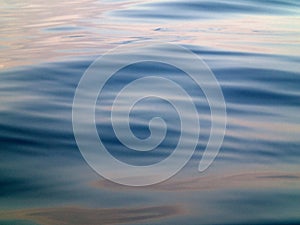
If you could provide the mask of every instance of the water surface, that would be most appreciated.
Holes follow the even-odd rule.
[[[265,1],[250,0],[220,1],[98,1],[94,0],[74,1],[53,1],[46,3],[39,0],[22,1],[17,0],[0,2],[0,94],[0,192],[1,224],[60,224],[62,220],[67,224],[113,224],[117,223],[136,224],[299,224],[300,192],[300,85],[300,43],[299,2],[289,0]],[[137,165],[147,165],[161,160],[170,154],[176,145],[179,133],[178,116],[170,104],[159,99],[149,98],[137,104],[132,113],[132,130],[140,139],[149,136],[148,121],[155,116],[162,116],[169,125],[166,139],[158,149],[147,153],[137,153],[122,146],[115,136],[109,120],[109,109],[117,92],[125,85],[141,76],[160,74],[175,81],[185,88],[195,101],[200,117],[201,133],[196,152],[186,167],[173,178],[163,183],[145,188],[128,188],[111,183],[96,174],[86,163],[77,148],[72,129],[72,106],[75,90],[83,73],[96,58],[110,49],[124,44],[143,40],[161,40],[182,45],[199,55],[211,69],[220,83],[226,101],[228,118],[226,135],[218,157],[209,169],[203,173],[198,173],[197,167],[208,139],[210,126],[209,117],[210,111],[202,91],[178,69],[158,63],[141,63],[124,68],[109,82],[96,110],[96,119],[98,131],[106,145],[116,158]],[[80,215],[80,220],[74,221],[73,215]],[[138,97],[144,93],[135,93]],[[162,54],[169,54],[162,49]]]

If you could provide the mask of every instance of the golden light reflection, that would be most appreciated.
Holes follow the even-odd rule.
[[[45,225],[56,225],[58,224],[69,225],[90,224],[88,225],[109,224],[124,224],[122,223],[130,224],[140,222],[149,222],[154,220],[172,216],[181,215],[184,213],[183,208],[177,205],[167,206],[161,206],[144,207],[134,208],[95,208],[69,207],[43,208],[30,209],[5,211],[0,211],[0,219],[16,219],[33,221]]]
[[[187,178],[171,179],[162,183],[156,185],[152,185],[147,187],[143,187],[143,190],[154,191],[166,191],[170,192],[177,191],[190,191],[213,190],[253,189],[286,188],[295,188],[299,187],[300,183],[300,172],[266,171],[247,172],[243,172],[220,174],[213,174],[207,175],[203,177],[193,177]],[[99,180],[91,185],[98,188],[117,189],[122,189],[126,190],[133,189],[139,189],[133,187],[121,186],[106,180]]]

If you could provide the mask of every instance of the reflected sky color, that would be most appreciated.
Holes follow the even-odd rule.
[[[300,166],[300,22],[300,3],[290,0],[262,1],[257,0],[169,1],[107,1],[95,0],[51,1],[46,3],[40,0],[5,0],[0,2],[0,225],[15,224],[27,225],[38,224],[76,224],[99,224],[101,219],[108,224],[244,224],[300,224]],[[170,104],[160,99],[148,98],[138,103],[131,112],[131,131],[142,139],[149,136],[148,122],[153,117],[160,116],[166,120],[168,127],[165,139],[157,149],[147,152],[137,152],[122,146],[115,135],[110,122],[110,112],[114,98],[125,85],[142,76],[161,75],[181,85],[195,102],[200,118],[200,138],[195,154],[183,170],[170,180],[147,188],[127,188],[105,181],[88,166],[79,151],[74,138],[72,126],[72,104],[75,91],[82,74],[98,56],[119,45],[147,39],[181,44],[203,58],[219,81],[226,101],[228,121],[226,134],[220,153],[210,168],[204,173],[198,173],[197,167],[208,140],[210,128],[210,111],[203,92],[181,71],[173,67],[151,62],[141,63],[124,68],[110,79],[97,103],[95,118],[99,135],[112,155],[118,159],[134,165],[146,165],[161,161],[170,154],[176,145],[180,131],[178,116]],[[133,97],[141,97],[142,93],[133,93]],[[162,48],[162,55],[171,54]],[[126,60],[126,53],[117,60]],[[180,54],[172,52],[179,61]],[[81,218],[74,222],[74,214]],[[120,112],[126,108],[119,107]],[[194,68],[191,62],[188,67]]]
[[[38,63],[73,56],[102,54],[118,44],[145,39],[156,39],[183,44],[190,44],[216,48],[224,50],[237,51],[242,49],[248,52],[293,55],[298,55],[299,51],[300,30],[299,19],[300,7],[298,3],[286,1],[279,1],[273,5],[268,3],[256,9],[249,10],[249,6],[260,6],[257,1],[250,0],[243,3],[239,1],[217,1],[210,3],[203,1],[193,1],[189,3],[161,1],[151,1],[147,3],[140,1],[95,1],[91,0],[77,1],[50,1],[45,8],[44,1],[34,0],[24,2],[20,1],[1,1],[0,48],[1,68]],[[167,18],[165,14],[172,14]]]

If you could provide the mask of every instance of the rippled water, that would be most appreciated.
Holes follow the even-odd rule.
[[[62,224],[113,224],[117,223],[158,224],[300,224],[300,191],[300,47],[300,3],[290,0],[264,1],[251,0],[217,1],[106,1],[84,0],[43,2],[39,0],[21,1],[16,0],[0,2],[0,100],[0,177],[0,224]],[[180,44],[200,56],[212,70],[221,85],[227,108],[227,130],[220,153],[209,169],[203,173],[198,173],[197,167],[208,140],[210,128],[209,107],[201,90],[180,70],[162,63],[146,62],[129,66],[118,72],[105,87],[103,98],[97,101],[96,121],[99,134],[113,156],[121,160],[136,165],[147,165],[160,161],[169,155],[176,145],[180,131],[178,116],[170,104],[160,99],[148,98],[136,105],[132,113],[131,130],[141,139],[149,136],[148,121],[155,116],[162,116],[168,125],[167,137],[156,150],[148,152],[136,152],[122,146],[116,137],[109,120],[111,104],[118,91],[131,81],[141,76],[160,75],[173,80],[186,89],[196,103],[200,118],[201,132],[196,152],[185,168],[173,178],[160,184],[142,188],[130,188],[111,183],[94,173],[84,160],[75,142],[72,126],[72,105],[76,87],[84,72],[97,57],[109,50],[120,45],[143,40],[157,40]],[[162,55],[171,54],[161,48]],[[137,92],[135,97],[144,95]]]

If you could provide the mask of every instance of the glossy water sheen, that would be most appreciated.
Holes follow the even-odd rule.
[[[0,224],[63,224],[101,224],[105,223],[148,224],[300,224],[300,65],[300,2],[291,0],[261,1],[257,0],[169,1],[98,1],[94,0],[52,1],[31,0],[27,1],[14,0],[0,2],[0,209]],[[148,98],[136,105],[132,113],[131,129],[139,138],[146,138],[149,134],[148,121],[155,116],[162,116],[168,124],[167,137],[158,149],[145,153],[132,151],[120,145],[113,132],[109,119],[109,110],[116,93],[126,84],[142,75],[161,74],[181,84],[195,100],[200,117],[201,134],[196,153],[185,169],[167,182],[144,188],[128,188],[107,182],[93,172],[83,159],[75,143],[72,128],[72,105],[75,89],[83,73],[97,56],[118,45],[147,39],[165,41],[183,45],[203,58],[219,80],[227,105],[228,121],[225,139],[219,154],[212,166],[202,174],[197,173],[197,165],[207,142],[210,128],[209,109],[202,92],[183,72],[172,67],[151,62],[142,63],[125,68],[110,80],[96,110],[96,120],[101,138],[116,158],[137,165],[147,165],[160,161],[170,154],[176,145],[180,133],[177,114],[168,102],[153,98]],[[144,93],[135,93],[138,97]]]

